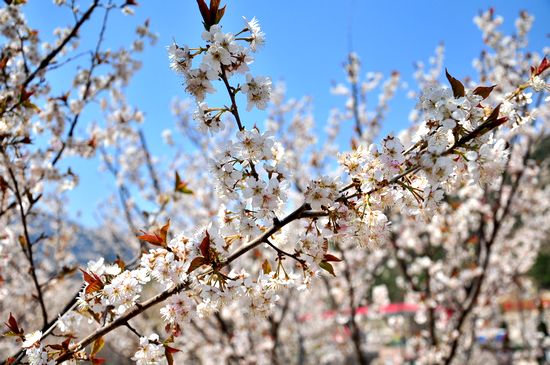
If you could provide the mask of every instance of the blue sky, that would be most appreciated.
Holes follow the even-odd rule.
[[[520,10],[526,10],[535,16],[535,23],[530,36],[530,49],[541,51],[543,47],[549,45],[550,0],[500,1],[471,0],[455,1],[428,0],[416,1],[362,1],[358,0],[322,1],[274,1],[241,0],[221,2],[229,4],[222,22],[225,31],[237,32],[242,28],[242,16],[258,18],[267,37],[267,44],[256,56],[256,60],[251,68],[254,74],[270,76],[274,80],[284,80],[290,97],[312,96],[317,125],[321,132],[331,107],[343,107],[343,98],[330,95],[330,88],[333,82],[345,81],[342,66],[351,47],[362,59],[363,75],[368,71],[379,71],[388,76],[393,70],[399,70],[405,80],[412,84],[413,63],[418,60],[428,61],[439,43],[444,41],[446,49],[444,64],[456,78],[476,75],[470,64],[483,47],[481,35],[472,20],[479,11],[494,7],[497,14],[504,16],[504,30],[512,31],[514,22]],[[175,39],[179,44],[199,45],[202,28],[200,16],[195,0],[138,0],[135,17],[127,17],[118,12],[113,15],[111,25],[107,33],[106,44],[113,48],[128,43],[129,36],[137,24],[149,18],[152,30],[160,36],[156,46],[148,47],[142,57],[143,67],[127,90],[128,99],[144,111],[146,118],[144,129],[153,152],[159,155],[167,153],[161,138],[161,131],[172,126],[173,120],[170,114],[170,102],[174,96],[186,97],[180,79],[169,70],[165,47]],[[71,194],[71,212],[82,211],[81,221],[88,225],[95,224],[93,208],[106,191],[114,186],[109,178],[101,178],[101,184],[97,183],[96,160],[78,164],[81,175],[81,183]],[[71,18],[51,5],[51,0],[29,1],[26,10],[29,23],[42,31],[44,38],[55,26],[71,24]],[[403,90],[392,104],[383,133],[400,130],[408,125],[407,116],[414,101],[406,99]],[[98,15],[95,21],[82,31],[82,43],[87,45],[87,37],[97,31]],[[262,121],[263,114],[248,114],[248,125]],[[64,75],[58,75],[55,80],[61,84],[69,82]],[[89,1],[82,1],[82,9]]]

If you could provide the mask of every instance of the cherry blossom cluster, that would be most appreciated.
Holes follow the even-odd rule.
[[[349,86],[340,83],[334,86],[331,91],[334,94],[348,97],[345,103],[346,108],[343,112],[336,110],[332,110],[331,121],[335,128],[339,128],[339,124],[347,120],[353,120],[355,124],[355,129],[358,135],[365,143],[369,144],[374,142],[380,132],[381,122],[384,118],[389,108],[389,102],[394,96],[398,88],[402,86],[399,72],[395,71],[380,85],[384,76],[380,73],[368,72],[364,80],[360,82],[361,63],[358,55],[353,52],[349,54],[348,61],[345,65],[345,69]],[[367,95],[380,87],[381,88],[376,107],[373,111],[368,110],[367,105]]]
[[[6,186],[28,213],[43,188],[22,187],[23,194],[16,194],[17,183],[30,174],[32,183],[62,179],[59,190],[70,189],[79,179],[69,170],[65,175],[51,164],[40,163],[39,157],[55,157],[63,149],[87,158],[100,152],[104,170],[113,175],[117,195],[106,202],[104,242],[123,241],[119,257],[138,252],[131,261],[95,259],[80,271],[85,283],[63,280],[75,271],[67,260],[47,272],[60,272],[51,279],[79,292],[74,303],[41,331],[23,331],[11,315],[6,325],[23,346],[16,361],[26,354],[30,364],[50,364],[79,360],[101,363],[98,353],[107,341],[125,357],[142,364],[182,361],[212,363],[350,362],[366,363],[366,350],[389,341],[407,328],[404,316],[385,317],[384,310],[392,297],[415,305],[414,321],[421,331],[404,340],[406,360],[428,363],[467,362],[464,354],[475,347],[475,335],[485,325],[499,322],[497,298],[515,286],[530,287],[523,279],[548,232],[543,228],[550,211],[542,167],[531,157],[548,127],[547,60],[521,51],[533,19],[523,12],[517,22],[518,36],[504,36],[496,30],[502,21],[490,11],[475,19],[495,53],[485,52],[477,64],[481,86],[469,81],[464,84],[447,73],[447,85],[439,85],[443,54],[440,46],[429,70],[417,66],[418,103],[411,118],[417,123],[397,136],[389,135],[375,143],[390,100],[401,85],[399,73],[394,72],[383,84],[381,74],[369,73],[361,83],[359,56],[351,54],[345,67],[349,86],[337,85],[332,92],[347,96],[344,112],[334,111],[329,121],[328,142],[318,146],[309,98],[285,100],[284,86],[252,74],[248,66],[266,39],[256,19],[246,20],[242,31],[226,34],[219,23],[225,11],[217,1],[197,1],[204,21],[203,44],[196,48],[174,44],[168,48],[170,67],[184,79],[184,88],[194,99],[172,104],[178,120],[176,127],[198,150],[178,154],[167,167],[149,151],[142,129],[143,113],[128,103],[123,88],[140,65],[125,50],[97,54],[117,72],[92,78],[95,67],[77,74],[78,95],[48,98],[38,114],[25,93],[8,90],[6,100],[20,104],[20,114],[0,109],[9,128],[21,115],[39,118],[37,124],[0,141],[15,150],[7,159],[17,179],[2,171],[0,189]],[[81,138],[65,137],[67,117],[79,115],[90,101],[98,101],[107,122],[92,124]],[[25,234],[9,227],[0,233],[1,270],[19,257],[29,261]],[[52,133],[52,148],[27,159],[14,152],[27,136]],[[346,119],[356,121],[350,151],[339,154],[335,170],[336,135]],[[2,15],[10,25],[2,31],[17,42],[14,25],[24,22],[17,9],[8,8]],[[269,110],[265,131],[240,111]],[[144,25],[130,49],[137,52],[143,48],[142,37],[154,37]],[[173,149],[180,148],[179,136],[166,129],[162,138]],[[62,221],[63,201],[58,202],[56,217],[60,237],[69,234]],[[208,99],[220,90],[228,95],[226,105],[214,106]],[[379,89],[378,105],[368,112],[366,94]],[[535,330],[525,341],[534,350],[543,339]],[[393,333],[374,326],[369,319],[384,321]],[[70,29],[56,31],[62,41],[71,33]],[[532,358],[536,351],[525,350],[518,358]],[[127,233],[155,225],[133,238]],[[45,340],[51,332],[66,339]],[[100,91],[110,89],[109,99],[100,97]],[[28,273],[9,276],[14,283]],[[21,70],[18,83],[24,82],[25,72]],[[21,290],[33,292],[31,283]]]

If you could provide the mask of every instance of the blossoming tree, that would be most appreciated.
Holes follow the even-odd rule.
[[[523,278],[548,232],[549,198],[544,165],[534,154],[547,136],[549,119],[547,74],[550,63],[539,54],[524,52],[533,17],[520,13],[515,36],[505,36],[497,30],[502,20],[490,10],[475,19],[489,48],[476,62],[480,81],[461,81],[445,71],[446,84],[441,84],[443,47],[439,47],[432,69],[417,68],[418,90],[410,92],[419,102],[411,114],[412,126],[398,135],[378,138],[388,105],[400,83],[400,73],[361,75],[359,56],[350,53],[345,69],[348,82],[337,85],[332,91],[347,98],[344,110],[333,110],[324,144],[318,142],[308,98],[287,100],[283,86],[253,72],[252,62],[266,40],[257,19],[245,20],[242,28],[228,33],[221,23],[227,9],[217,1],[196,1],[203,20],[202,45],[171,44],[168,48],[170,66],[192,99],[173,102],[177,130],[196,147],[184,154],[170,130],[164,132],[165,141],[174,150],[174,160],[165,166],[149,151],[141,111],[127,102],[123,89],[140,66],[134,55],[143,49],[145,40],[156,40],[147,23],[138,27],[133,44],[118,51],[104,49],[103,40],[110,13],[118,8],[131,13],[135,3],[94,0],[86,10],[64,1],[55,1],[74,15],[74,27],[57,31],[58,41],[40,47],[39,33],[27,25],[18,1],[7,1],[0,14],[2,35],[0,115],[1,265],[0,307],[6,318],[7,340],[0,342],[8,364],[104,363],[103,352],[111,351],[138,364],[177,363],[370,363],[369,346],[380,340],[381,333],[362,317],[368,303],[368,316],[382,319],[397,332],[406,331],[403,317],[384,317],[381,308],[390,301],[382,278],[396,286],[399,299],[418,304],[414,317],[417,331],[405,337],[406,352],[401,359],[430,364],[466,363],[479,356],[475,340],[478,329],[503,321],[497,310],[499,297],[515,285],[530,285]],[[67,221],[63,193],[79,182],[70,166],[69,156],[100,157],[102,170],[112,175],[118,189],[100,206],[105,225],[84,253],[78,247],[78,225]],[[102,26],[93,50],[79,51],[79,28],[99,12]],[[51,72],[80,62],[71,87],[60,91],[49,80]],[[525,350],[516,357],[535,360],[546,344],[535,329],[524,340]],[[348,119],[354,124],[350,148],[340,150],[335,141]],[[266,126],[258,126],[242,117],[241,110],[267,110]],[[94,110],[104,120],[90,124],[83,136],[76,133],[86,110]],[[380,91],[378,104],[370,111],[366,94]],[[225,95],[225,103],[212,103],[210,95]]]

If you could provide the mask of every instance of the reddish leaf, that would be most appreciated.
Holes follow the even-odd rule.
[[[485,124],[487,124],[497,120],[499,113],[501,105],[500,103],[497,107],[495,107],[484,123]]]
[[[465,96],[465,90],[463,84],[457,79],[450,75],[446,68],[446,76],[448,80],[451,85],[454,97],[456,98]]]
[[[324,257],[324,261],[331,262],[338,262],[342,261],[341,259],[333,255],[329,254],[325,254]]]
[[[203,257],[200,256],[195,258],[191,261],[189,268],[187,272],[188,274],[192,272],[203,265],[207,264],[209,262]]]
[[[225,12],[225,6],[220,9],[219,7],[220,3],[220,0],[211,0],[209,8],[204,0],[196,0],[203,19],[203,24],[206,30],[209,30],[212,25],[219,23],[223,16]]]
[[[60,344],[51,344],[46,346],[54,350],[59,351],[63,350],[65,348]]]
[[[165,330],[166,332],[171,334],[169,338],[170,340],[171,338],[173,342],[173,337],[179,337],[181,334],[182,333],[181,328],[179,325],[179,324],[172,325],[169,323],[165,326]]]
[[[91,357],[91,361],[93,365],[100,365],[106,362],[106,359],[102,358],[97,358],[93,357],[92,359]]]
[[[20,96],[20,101],[23,102],[28,101],[30,98],[35,92],[36,91],[27,91],[24,89],[22,89]]]
[[[13,316],[11,312],[10,313],[9,318],[7,322],[5,322],[5,324],[10,330],[15,335],[19,336],[23,335],[24,331],[23,330],[19,328],[16,318]]]
[[[118,256],[117,257],[117,258],[114,263],[118,266],[119,266],[122,271],[124,271],[126,267],[126,265],[124,261]]]
[[[225,12],[226,6],[223,6],[222,8],[217,11],[215,19],[215,24],[218,24],[221,20],[223,17]]]
[[[482,135],[498,127],[508,121],[508,117],[506,117],[498,118],[501,105],[500,103],[498,106],[494,108],[490,115],[487,118],[483,124],[478,127],[480,131],[479,135]]]
[[[10,365],[14,363],[15,363],[16,359],[12,357],[10,357],[5,361],[5,365]]]
[[[163,241],[161,237],[155,233],[148,233],[142,230],[143,235],[140,235],[136,237],[141,240],[142,240],[154,245],[159,246],[163,246]]]
[[[6,56],[1,59],[0,60],[0,70],[4,70],[4,69],[6,66],[9,59],[7,56]]]
[[[210,260],[210,237],[208,231],[205,231],[205,236],[201,242],[199,246],[200,251],[203,256],[206,260],[208,263]]]
[[[98,291],[102,289],[104,285],[99,276],[94,273],[89,273],[84,270],[80,269],[83,274],[83,278],[84,280],[87,284],[85,291],[86,294],[90,294]]]
[[[490,94],[492,92],[496,85],[492,85],[494,86],[479,86],[474,89],[473,93],[480,96],[484,99],[486,99]]]
[[[204,0],[197,0],[197,3],[203,19],[203,23],[206,29],[209,30],[211,24],[210,23],[210,11],[207,5]]]
[[[180,351],[178,349],[170,347],[171,346],[164,345],[165,349],[165,356],[169,365],[173,365],[174,363],[173,357],[173,353],[176,353]]]
[[[538,76],[543,73],[546,69],[550,68],[550,63],[546,57],[544,57],[544,58],[541,62],[538,67],[532,67],[531,69],[533,76]]]
[[[149,243],[157,246],[166,247],[167,232],[168,232],[170,224],[170,219],[168,222],[158,230],[151,233],[148,233],[142,230],[143,235],[136,236],[137,238],[145,241]]]
[[[4,0],[6,4],[11,5],[19,5],[24,4],[28,1],[26,0]]]
[[[165,244],[167,240],[167,235],[170,225],[170,219],[168,219],[167,223],[163,226],[161,227],[160,232],[160,236]]]
[[[165,350],[165,355],[167,362],[168,365],[173,365],[174,363],[173,354],[166,349]]]
[[[170,353],[174,353],[181,352],[181,350],[165,345],[164,344],[165,350],[166,351]]]

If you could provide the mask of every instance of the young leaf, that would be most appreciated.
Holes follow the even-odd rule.
[[[266,259],[265,259],[262,264],[262,269],[264,274],[269,274],[272,270],[272,268],[268,260]]]
[[[92,350],[91,351],[90,356],[93,357],[103,348],[105,343],[103,337],[100,337],[94,341],[92,346]]]
[[[20,242],[21,247],[26,248],[27,244],[27,240],[26,239],[23,235],[19,235],[18,238],[19,244]]]
[[[225,11],[226,7],[225,4],[222,8],[217,11],[215,19],[215,24],[218,24],[221,20],[223,18]]]
[[[446,76],[448,80],[451,85],[454,97],[456,98],[465,96],[465,89],[462,83],[457,79],[450,75],[446,68]]]
[[[205,236],[201,242],[199,246],[202,255],[206,260],[208,263],[210,260],[210,237],[208,231],[205,231]]]
[[[538,76],[543,73],[546,69],[550,68],[550,63],[546,57],[544,57],[544,58],[541,62],[538,67],[531,67],[531,71],[533,76]]]
[[[87,284],[85,291],[86,294],[90,294],[100,290],[102,289],[104,285],[99,276],[93,273],[89,273],[84,270],[80,269],[83,274],[83,278],[84,280]]]
[[[188,183],[182,180],[180,176],[176,170],[175,175],[175,184],[174,191],[177,192],[184,194],[193,194],[193,191],[188,188]]]
[[[322,261],[319,263],[319,267],[326,271],[330,273],[331,275],[336,276],[334,270],[333,266],[328,262],[326,261]]]
[[[169,347],[171,346],[164,345],[165,349],[165,356],[169,365],[174,365],[173,354],[174,353],[180,352],[180,350],[175,348]]]
[[[197,3],[203,19],[203,23],[206,29],[209,30],[211,24],[210,23],[210,11],[205,1],[203,0],[197,0]]]
[[[474,89],[473,93],[480,96],[484,99],[486,99],[490,94],[492,92],[496,85],[492,85],[494,86],[479,86]]]
[[[125,263],[120,256],[117,255],[117,257],[114,263],[118,266],[119,266],[122,271],[124,271],[126,267],[126,265]]]
[[[203,257],[199,256],[199,257],[194,258],[191,262],[187,272],[188,274],[192,272],[203,265],[207,264],[209,262]]]
[[[491,123],[497,120],[500,110],[501,104],[500,104],[495,107],[491,113],[487,118],[484,123],[485,124]]]
[[[0,71],[3,71],[5,68],[9,59],[7,56],[5,56],[1,59],[0,60]]]
[[[5,324],[10,330],[11,334],[6,334],[8,335],[12,335],[19,336],[23,335],[24,331],[23,330],[19,328],[16,318],[13,316],[11,312],[10,313],[9,318],[7,322],[5,322]]]
[[[325,254],[324,257],[324,261],[330,262],[330,261],[334,262],[338,262],[342,261],[341,259],[333,255],[329,254]]]
[[[167,242],[167,235],[170,225],[170,219],[168,219],[167,223],[160,228],[160,236],[163,241],[164,244],[168,243]]]
[[[161,237],[158,234],[154,233],[148,233],[142,230],[141,231],[143,234],[136,237],[139,239],[147,242],[154,245],[159,246],[163,246],[163,241]]]
[[[142,230],[143,235],[136,236],[137,238],[145,241],[149,243],[157,246],[166,247],[167,241],[167,233],[169,229],[170,223],[169,219],[168,222],[158,230],[151,233],[148,233]]]
[[[219,7],[220,3],[220,0],[211,0],[209,8],[204,0],[196,0],[203,19],[203,24],[206,30],[210,30],[211,26],[218,23],[222,18],[225,12],[225,6],[220,9]]]

